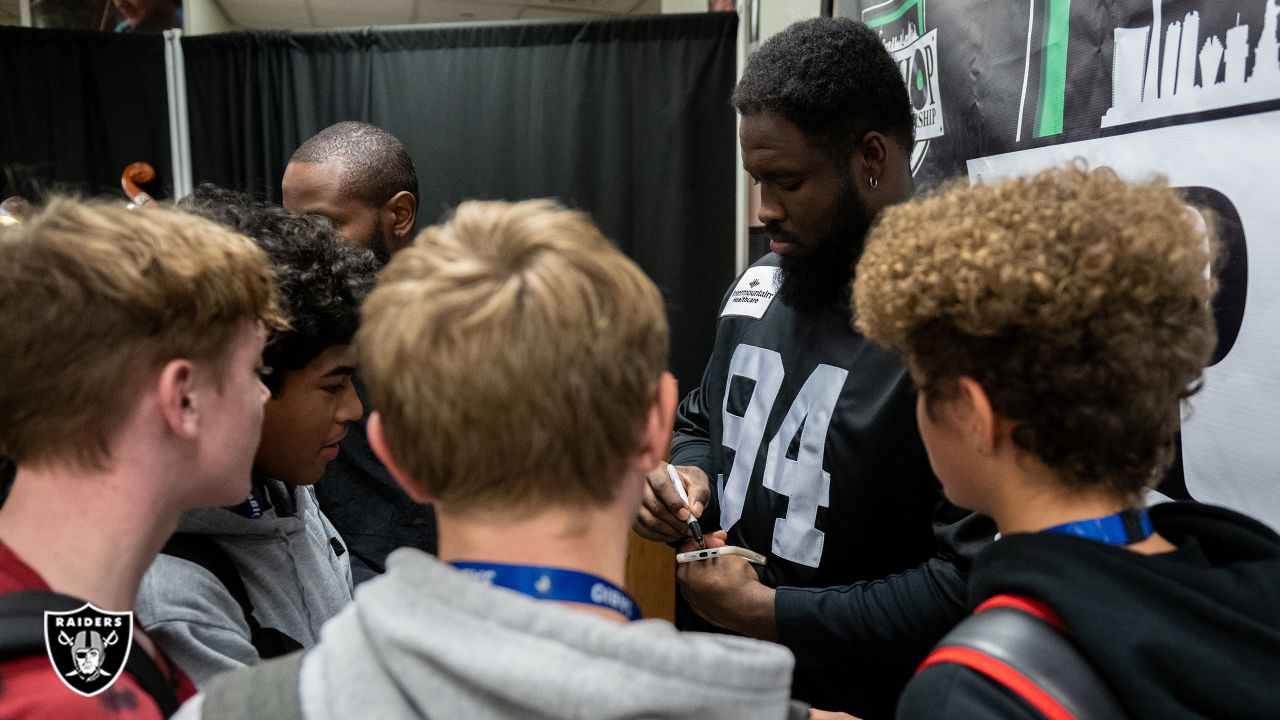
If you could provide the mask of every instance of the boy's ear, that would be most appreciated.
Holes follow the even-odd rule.
[[[960,398],[963,402],[966,417],[965,422],[980,454],[988,455],[996,448],[996,444],[1000,439],[999,426],[1001,418],[996,414],[985,390],[976,380],[963,376],[958,379]]]
[[[387,443],[381,421],[380,413],[374,411],[369,416],[366,427],[368,440],[372,450],[400,486],[416,502],[422,504],[430,504],[434,498],[407,473],[402,468]]]
[[[160,412],[171,433],[183,439],[195,439],[200,429],[200,414],[204,407],[205,392],[212,392],[212,387],[207,390],[195,388],[195,368],[191,361],[184,359],[174,359],[164,365],[157,376],[155,388],[160,405]]]
[[[635,463],[643,472],[648,472],[666,460],[668,448],[671,440],[678,393],[677,381],[670,372],[664,372],[660,378],[654,399],[649,409],[642,439]]]

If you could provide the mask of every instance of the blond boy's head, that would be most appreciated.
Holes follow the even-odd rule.
[[[601,505],[610,502],[641,447],[665,370],[668,346],[667,324],[660,294],[643,272],[605,239],[584,214],[566,210],[549,201],[467,202],[445,224],[428,228],[383,271],[378,286],[365,303],[358,341],[362,365],[390,452],[421,492],[460,511],[478,508],[513,511],[555,505]]]
[[[282,328],[274,282],[264,254],[248,239],[178,210],[156,207],[134,212],[112,205],[56,199],[26,224],[0,233],[0,324],[6,337],[0,349],[0,452],[22,466],[66,461],[89,466],[102,466],[117,431],[129,418],[146,379],[171,360],[180,358],[222,366],[232,342],[249,322]]]

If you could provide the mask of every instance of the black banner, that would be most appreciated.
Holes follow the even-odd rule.
[[[924,189],[957,175],[981,182],[1079,160],[1136,179],[1162,174],[1194,204],[1214,211],[1225,252],[1215,270],[1221,286],[1214,304],[1220,339],[1202,391],[1191,399],[1184,415],[1179,463],[1161,488],[1167,494],[1235,507],[1280,528],[1280,292],[1280,206],[1274,201],[1280,184],[1274,169],[1280,165],[1280,0],[1016,0],[997,4],[980,0],[857,0],[841,4],[841,12],[876,27],[901,63],[915,107],[918,139],[912,166]]]

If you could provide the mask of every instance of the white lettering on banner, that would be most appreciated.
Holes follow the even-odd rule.
[[[735,315],[760,319],[776,295],[780,284],[777,267],[758,266],[750,268],[745,272],[731,293],[729,299],[721,313],[721,317]]]
[[[898,65],[905,82],[912,108],[915,141],[910,160],[911,171],[914,176],[923,166],[932,139],[942,137],[945,133],[940,91],[940,77],[937,30],[932,30],[922,36],[918,33],[923,29],[910,21],[902,31],[891,37],[885,37],[885,25],[877,25],[883,42]],[[876,6],[863,11],[863,19],[867,20],[868,13],[882,7]],[[922,6],[926,0],[918,0]]]
[[[787,516],[775,519],[771,548],[776,556],[810,567],[817,567],[820,562],[825,534],[816,528],[817,508],[829,506],[830,474],[823,469],[827,431],[849,371],[820,363],[806,380],[766,451],[763,486],[788,498]],[[726,382],[724,399],[722,445],[735,453],[728,480],[718,478],[722,528],[730,529],[740,520],[749,483],[764,436],[768,419],[785,375],[781,357],[777,352],[741,343],[735,350]],[[744,415],[740,417],[728,410],[729,394],[734,376],[754,380],[756,384]],[[798,433],[800,437],[796,459],[787,458],[787,450]]]
[[[1248,276],[1247,293],[1239,332],[1229,353],[1205,372],[1203,389],[1189,400],[1182,424],[1183,469],[1188,491],[1195,500],[1224,505],[1249,514],[1280,530],[1280,485],[1275,479],[1280,464],[1280,352],[1280,214],[1274,168],[1280,166],[1280,112],[1268,112],[1220,120],[1169,127],[976,159],[968,162],[969,177],[976,182],[991,182],[1000,178],[1027,174],[1082,158],[1093,167],[1107,165],[1123,178],[1140,179],[1162,173],[1174,187],[1207,187],[1224,194],[1239,213],[1247,246]]]
[[[939,90],[939,75],[937,61],[937,29],[913,38],[912,33],[900,39],[896,38],[887,40],[886,44],[898,65],[906,83],[912,106],[916,143],[944,136],[943,115]]]

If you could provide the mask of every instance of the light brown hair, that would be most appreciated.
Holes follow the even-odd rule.
[[[1162,181],[1129,184],[1108,173],[1069,167],[990,185],[953,184],[936,193],[889,209],[870,235],[857,271],[854,299],[857,328],[876,341],[903,352],[919,378],[927,403],[953,394],[960,375],[978,380],[998,412],[1015,423],[1013,441],[1057,471],[1066,484],[1104,486],[1119,493],[1134,494],[1156,480],[1172,461],[1182,399],[1192,394],[1217,340],[1210,304],[1216,284],[1205,274],[1215,245],[1183,200]]]
[[[474,508],[509,510],[582,503],[601,505],[612,499],[627,463],[639,449],[646,420],[667,361],[667,323],[659,291],[641,270],[605,239],[585,215],[543,200],[518,202],[464,202],[446,223],[423,230],[413,245],[394,256],[364,306],[357,345],[374,406],[380,411],[388,444],[406,472],[430,495],[460,510]]]
[[[178,210],[158,206],[132,212],[121,206],[56,198],[28,223],[0,234],[0,325],[4,334],[0,355],[0,451],[19,464],[38,464],[68,458],[79,464],[102,466],[116,430],[129,419],[145,378],[174,358],[215,363],[220,377],[230,343],[246,322],[259,322],[270,328],[283,327],[274,282],[264,254],[247,238]]]

